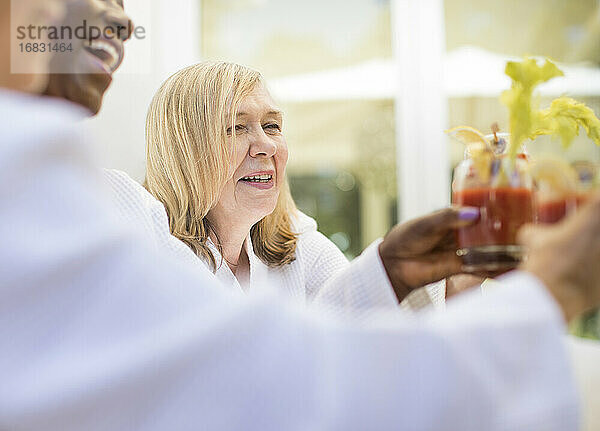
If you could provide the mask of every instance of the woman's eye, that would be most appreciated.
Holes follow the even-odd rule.
[[[243,125],[235,125],[235,129],[236,133],[241,132],[245,130],[245,126]],[[227,130],[227,134],[230,135],[231,135],[232,131],[232,127],[228,127]]]
[[[272,124],[267,124],[264,126],[263,127],[268,130],[273,131],[281,131],[281,129],[279,125],[275,123],[270,123]]]

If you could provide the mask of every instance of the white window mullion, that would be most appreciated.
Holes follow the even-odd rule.
[[[397,169],[400,221],[412,218],[442,207],[449,203],[449,193],[450,181],[448,147],[443,132],[447,126],[448,108],[443,83],[443,71],[445,48],[444,6],[442,0],[392,0],[392,21],[394,54],[398,83],[395,101]]]

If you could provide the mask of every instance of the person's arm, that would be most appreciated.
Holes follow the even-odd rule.
[[[30,121],[10,121],[18,132],[0,145],[0,346],[0,427],[4,429],[43,430],[286,429],[368,429],[555,430],[576,429],[576,397],[561,340],[564,325],[554,302],[534,278],[517,274],[505,288],[484,299],[469,297],[453,305],[447,313],[408,319],[385,313],[364,322],[337,320],[322,312],[288,304],[274,295],[254,295],[246,299],[226,293],[208,271],[186,265],[148,247],[142,234],[121,224],[109,201],[98,194],[101,175],[88,160],[79,138],[68,133],[65,125],[48,125],[34,106],[2,106],[0,101],[1,130],[8,130],[6,118],[35,115],[35,130],[27,130]]]
[[[442,279],[461,272],[462,264],[456,253],[455,229],[468,225],[476,221],[479,216],[478,209],[465,207],[447,208],[394,227],[386,236],[384,240],[377,240],[345,269],[330,279],[317,295],[315,302],[331,309],[332,312],[355,315],[370,314],[382,309],[397,309],[398,303],[402,304],[402,308],[410,310],[420,309],[433,302],[435,296],[442,296],[444,288]]]
[[[385,310],[393,311],[398,309],[399,302],[384,268],[378,249],[382,240],[378,240],[365,249],[361,255],[356,258],[346,267],[331,277],[318,292],[313,301],[314,304],[326,309],[331,313],[343,315],[351,315],[355,317],[362,315],[368,315]]]

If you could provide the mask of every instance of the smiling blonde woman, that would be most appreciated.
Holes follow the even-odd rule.
[[[310,299],[331,276],[348,265],[348,261],[332,242],[318,232],[315,221],[297,210],[290,194],[285,177],[288,151],[283,132],[283,116],[270,95],[259,72],[237,64],[205,62],[183,69],[168,79],[158,91],[150,105],[147,120],[147,168],[146,189],[165,206],[172,235],[184,242],[223,282],[242,289],[266,282],[283,286],[294,295]]]

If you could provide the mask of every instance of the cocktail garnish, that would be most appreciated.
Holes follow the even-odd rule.
[[[575,137],[579,135],[579,130],[581,126],[586,132],[588,136],[595,144],[600,146],[600,121],[592,110],[584,104],[568,97],[560,97],[552,102],[549,108],[542,110],[537,113],[536,125],[529,138],[533,139],[538,136],[543,135],[560,136],[564,148],[568,148]]]
[[[501,99],[509,110],[510,129],[511,135],[509,150],[510,158],[514,160],[523,142],[527,139],[534,139],[538,136],[547,135],[560,137],[564,148],[568,147],[579,133],[580,126],[584,128],[591,140],[600,146],[600,121],[592,110],[584,104],[568,97],[561,97],[554,100],[549,108],[540,111],[538,102],[533,100],[533,90],[540,84],[558,76],[564,76],[563,72],[547,58],[541,67],[535,59],[526,58],[521,62],[508,62],[505,72],[512,80],[511,89],[504,92]]]
[[[491,127],[492,132],[494,137],[491,143],[493,150],[496,154],[504,154],[507,144],[505,139],[501,137],[498,137],[498,133],[500,130],[498,123],[493,123]]]
[[[472,127],[468,126],[457,126],[445,131],[445,133],[452,138],[465,145],[468,147],[474,144],[483,144],[483,146],[489,146],[489,144],[482,132]]]
[[[511,161],[515,159],[524,141],[535,132],[538,107],[532,100],[533,92],[538,85],[556,77],[565,75],[552,61],[547,60],[540,66],[534,58],[527,58],[520,62],[508,62],[504,71],[512,80],[511,89],[505,91],[502,95],[501,100],[508,107],[511,137],[508,151]]]
[[[465,145],[470,158],[473,160],[473,166],[478,176],[483,182],[487,182],[490,177],[490,165],[494,157],[494,153],[490,147],[490,144],[482,133],[478,130],[472,127],[466,126],[459,126],[445,131],[450,137]]]
[[[491,129],[494,136],[494,143],[498,144],[499,139],[497,135],[497,134],[500,130],[498,123],[497,124],[496,122],[492,124]]]

